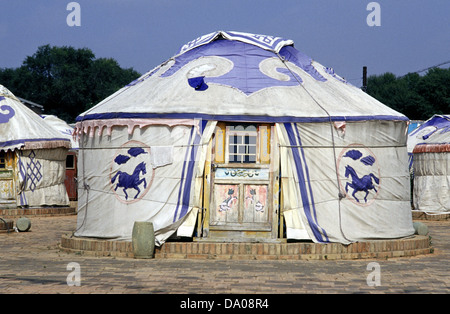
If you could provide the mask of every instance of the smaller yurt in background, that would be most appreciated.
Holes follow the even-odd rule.
[[[64,137],[70,140],[71,144],[71,150],[78,150],[78,142],[74,139],[72,135],[74,128],[71,126],[66,122],[58,117],[54,115],[41,115],[45,122],[49,123],[52,127],[58,130],[63,136]]]
[[[450,115],[435,115],[409,134],[408,146],[413,146],[413,160],[414,178],[413,201],[415,210],[427,212],[450,213]]]
[[[415,146],[419,140],[416,136],[410,134],[415,133],[415,130],[421,126],[424,122],[425,121],[419,120],[411,120],[408,126],[408,131],[407,147],[409,162],[409,166],[410,172],[412,172],[413,154],[412,152]]]
[[[0,85],[0,208],[51,206],[69,206],[69,201],[64,183],[65,175],[65,166],[67,151],[71,147],[70,140],[65,137],[58,131],[50,126],[38,115],[23,104],[4,86]]]
[[[79,146],[78,147],[78,142],[74,139],[72,135],[74,128],[68,124],[68,123],[54,115],[41,115],[42,118],[53,127],[59,131],[62,135],[71,141],[71,149],[68,151],[66,159],[66,176],[64,181],[69,199],[76,202],[78,193],[77,192],[77,158]]]

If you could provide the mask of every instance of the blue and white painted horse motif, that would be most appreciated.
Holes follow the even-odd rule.
[[[133,188],[138,191],[134,198],[135,200],[141,191],[139,185],[144,181],[144,190],[147,186],[146,178],[140,179],[140,175],[141,171],[144,175],[147,173],[146,169],[145,162],[140,162],[142,163],[138,164],[131,175],[125,172],[118,171],[111,180],[113,184],[118,176],[118,181],[114,190],[116,191],[119,187],[122,187],[125,194],[125,198],[128,199],[128,195],[126,189]]]
[[[352,183],[347,182],[345,188],[345,189],[348,194],[348,187],[352,187],[353,191],[352,195],[357,202],[360,202],[358,198],[354,195],[358,192],[361,191],[367,192],[364,197],[364,201],[367,202],[367,197],[369,193],[369,190],[375,190],[376,193],[378,191],[373,184],[373,179],[377,185],[379,183],[379,179],[375,175],[371,173],[367,175],[365,175],[361,178],[359,178],[355,170],[350,166],[348,165],[344,168],[346,169],[345,173],[345,177],[348,178],[350,174],[352,178]]]

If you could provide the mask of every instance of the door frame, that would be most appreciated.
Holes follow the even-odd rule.
[[[0,188],[5,191],[1,191],[7,195],[9,191],[9,197],[4,199],[0,199],[0,208],[12,208],[17,207],[17,186],[16,182],[18,182],[17,161],[18,159],[15,151],[8,150],[10,151],[2,151],[3,160],[2,161],[3,168],[0,168]]]
[[[222,163],[216,163],[215,153],[219,150],[223,152],[223,157],[225,157],[225,145],[221,147],[216,147],[216,136],[224,136],[215,132],[209,143],[204,172],[202,196],[203,204],[203,208],[199,213],[197,234],[204,240],[230,242],[250,241],[265,242],[269,242],[278,241],[280,216],[279,200],[280,196],[279,185],[279,153],[275,124],[259,123],[252,123],[254,124],[270,126],[270,134],[268,137],[270,148],[270,160],[266,163],[226,163],[224,158]],[[241,224],[242,217],[239,217],[238,223],[229,223],[224,225],[211,223],[211,210],[214,210],[214,184],[231,184],[238,185],[240,189],[240,202],[244,201],[243,191],[246,185],[253,183],[255,185],[263,184],[268,186],[266,203],[268,208],[267,224]],[[245,179],[235,180],[226,178],[216,179],[215,174],[215,170],[224,168],[235,169],[262,169],[268,172],[268,179],[262,180],[253,180]],[[223,121],[222,126],[228,124]],[[220,133],[220,129],[215,128]]]

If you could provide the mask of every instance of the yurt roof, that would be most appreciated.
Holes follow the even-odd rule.
[[[41,115],[45,122],[49,124],[54,128],[60,132],[63,137],[69,139],[71,142],[71,148],[74,149],[78,149],[79,147],[78,142],[74,140],[73,136],[72,135],[74,130],[75,129],[68,124],[68,123],[54,115]]]
[[[333,120],[337,121],[386,120],[409,120],[404,115],[391,109],[358,88],[348,83],[331,68],[323,66],[295,48],[293,41],[278,37],[235,32],[220,31],[202,36],[182,46],[176,55],[140,77],[79,116],[77,122],[102,119],[159,118],[177,119],[186,118],[195,118],[213,120],[225,120],[273,122],[317,122]]]
[[[414,153],[439,152],[450,152],[450,115],[435,115],[409,134],[408,139],[408,150]]]
[[[64,147],[70,148],[70,140],[62,136],[60,132],[48,125],[41,117],[21,103],[19,99],[5,87],[0,84],[0,149],[5,151],[23,148],[30,149]]]

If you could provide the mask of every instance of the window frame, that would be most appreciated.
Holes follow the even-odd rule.
[[[237,123],[235,124],[230,124],[226,125],[225,138],[225,163],[230,164],[259,164],[258,151],[259,146],[258,135],[258,125],[249,123]],[[230,138],[233,136],[238,136],[242,139],[241,143],[231,143]],[[241,161],[230,161],[230,154],[232,154],[235,156],[241,156]],[[255,139],[254,143],[245,143],[245,136],[254,137]],[[237,152],[233,153],[230,152],[230,145],[236,146]],[[231,128],[237,126],[244,126],[244,130],[232,130]],[[254,156],[254,161],[245,162],[245,156],[252,157]],[[248,152],[250,146],[255,146],[255,153],[250,153]],[[250,126],[254,126],[256,130],[247,130],[245,129]],[[245,152],[239,152],[240,147],[245,147]]]
[[[76,159],[75,161],[75,155],[71,154],[67,154],[66,159],[66,170],[74,170],[75,168]]]
[[[2,151],[0,153],[0,169],[6,169],[7,167],[7,156],[6,152]]]
[[[272,124],[265,123],[229,122],[218,122],[216,128],[215,134],[214,155],[214,163],[218,164],[234,166],[238,165],[245,166],[270,164],[271,147]],[[233,145],[229,138],[234,135],[242,136],[242,142],[237,144],[236,147],[247,146],[243,140],[245,135],[251,136],[255,136],[255,144],[249,142],[248,147],[255,147],[255,153],[248,154],[249,152],[247,147],[246,153],[237,153],[238,155],[245,156],[255,156],[255,161],[242,162],[236,161],[230,161],[230,144]],[[239,125],[243,126],[244,130],[235,130],[234,128]],[[245,129],[250,126],[254,126],[255,130],[247,130]]]

